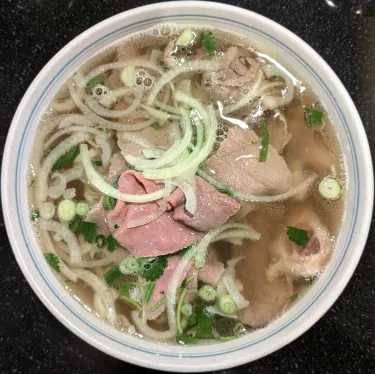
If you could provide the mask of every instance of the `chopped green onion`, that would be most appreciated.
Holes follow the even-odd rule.
[[[139,310],[142,310],[142,305],[138,302],[126,296],[120,296],[120,300],[121,299],[131,306],[132,306]]]
[[[46,261],[51,268],[58,272],[60,272],[59,258],[54,254],[52,253],[45,253],[44,256]]]
[[[101,160],[92,160],[92,164],[96,166],[103,166],[103,164]]]
[[[176,46],[183,47],[187,47],[194,42],[195,36],[196,36],[194,32],[191,28],[186,28],[177,39],[175,43]]]
[[[323,122],[323,118],[324,116],[323,111],[315,109],[307,108],[305,108],[304,111],[304,120],[307,127],[311,127],[315,125],[321,125]]]
[[[261,145],[260,149],[259,162],[265,162],[267,158],[269,141],[269,134],[265,120],[262,120],[260,124],[262,131]]]
[[[149,282],[146,289],[144,297],[144,302],[146,302],[150,301],[152,294],[153,291],[155,287],[155,281],[151,281],[153,282]]]
[[[299,297],[299,293],[295,292],[297,293],[295,293],[289,297],[289,300],[292,302],[298,301],[297,300]]]
[[[209,302],[214,301],[216,297],[216,291],[213,287],[209,285],[204,285],[206,286],[201,287],[199,291],[198,292],[198,296],[203,300]]]
[[[103,83],[103,77],[100,75],[98,75],[94,77],[87,82],[85,89],[86,94],[90,94],[94,88],[98,85]]]
[[[89,207],[87,203],[81,202],[80,202],[76,204],[76,214],[80,216],[85,216],[87,215],[89,211]]]
[[[106,281],[108,285],[113,285],[116,280],[123,276],[122,272],[120,271],[118,266],[114,266],[106,272],[104,274],[104,278]]]
[[[104,235],[98,235],[95,240],[96,247],[101,248],[103,248],[104,247],[106,243],[106,239]]]
[[[297,245],[304,246],[308,243],[309,239],[308,235],[306,230],[301,229],[293,227],[287,226],[287,234],[290,240],[297,244]]]
[[[320,183],[318,189],[320,194],[325,198],[330,200],[334,200],[339,199],[342,193],[342,188],[338,180],[333,177],[329,176],[326,176]]]
[[[128,294],[130,289],[130,288],[135,287],[143,287],[144,285],[144,283],[139,282],[127,281],[122,283],[121,284],[119,290],[120,294]],[[121,272],[121,269],[120,270]]]
[[[113,252],[116,248],[118,246],[123,248],[112,235],[109,235],[107,238],[107,249],[111,252]]]
[[[114,225],[114,229],[117,229],[121,226],[117,223],[115,224]]]
[[[73,219],[76,215],[76,205],[73,201],[64,199],[60,202],[57,209],[58,216],[61,221],[68,222],[72,221]]]
[[[166,302],[166,297],[164,297],[161,299],[149,309],[152,311],[155,311],[157,309]]]
[[[32,222],[36,222],[40,216],[40,214],[38,210],[33,210],[35,211],[31,211],[30,214],[30,219]]]
[[[118,200],[113,197],[108,195],[104,195],[103,200],[103,206],[106,211],[113,210],[115,208],[117,201]]]
[[[222,313],[227,315],[231,315],[237,312],[237,306],[236,304],[230,295],[224,295],[220,297],[219,302],[219,308]]]
[[[137,259],[133,256],[129,256],[122,260],[119,266],[119,268],[122,274],[129,275],[136,275],[138,270],[139,270],[139,267]]]
[[[208,55],[214,55],[216,48],[216,39],[212,32],[202,32],[200,36],[200,41],[203,48]]]
[[[67,165],[74,161],[74,160],[79,154],[80,153],[80,149],[78,145],[69,150],[69,151],[60,157],[55,163],[52,168],[52,171],[57,171],[62,169]]]
[[[181,312],[184,316],[188,317],[192,315],[193,313],[193,308],[191,304],[190,303],[186,303],[182,306],[181,311]]]

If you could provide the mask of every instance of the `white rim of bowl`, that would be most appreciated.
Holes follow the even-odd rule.
[[[371,219],[373,195],[373,178],[371,158],[365,132],[355,107],[341,82],[321,57],[304,42],[285,28],[266,18],[255,13],[239,8],[221,4],[205,2],[172,2],[146,6],[119,14],[100,23],[78,36],[59,52],[43,69],[34,80],[21,102],[14,117],[8,136],[4,153],[2,183],[2,200],[7,231],[17,260],[25,276],[35,292],[45,305],[64,325],[91,345],[113,356],[141,366],[149,367],[152,361],[154,368],[165,370],[198,371],[220,369],[239,365],[266,355],[289,343],[311,327],[330,307],[338,297],[348,282],[359,260],[367,237]],[[122,352],[117,348],[109,347],[94,337],[90,336],[80,324],[85,323],[85,317],[80,318],[82,322],[73,322],[64,315],[64,311],[54,304],[57,300],[50,300],[43,286],[35,278],[34,270],[28,267],[30,256],[19,248],[20,227],[15,223],[14,208],[10,205],[14,197],[8,188],[8,181],[12,181],[14,171],[9,168],[12,158],[12,147],[19,131],[17,127],[29,102],[32,98],[39,82],[46,77],[60,58],[71,54],[72,49],[80,50],[80,44],[85,45],[94,32],[109,26],[126,17],[139,16],[150,10],[164,10],[168,8],[168,15],[162,17],[157,23],[173,18],[188,16],[177,12],[181,9],[188,8],[209,11],[212,7],[230,13],[233,18],[246,14],[251,19],[256,17],[258,22],[277,30],[277,34],[285,37],[310,54],[312,59],[319,65],[320,71],[331,77],[330,85],[341,91],[341,100],[356,126],[356,132],[352,134],[348,126],[349,137],[358,141],[361,146],[358,150],[361,162],[359,165],[353,142],[352,147],[356,164],[355,168],[359,184],[358,168],[369,173],[361,186],[354,185],[359,188],[355,196],[356,218],[358,214],[358,202],[362,202],[360,215],[361,219],[361,236],[356,238],[355,250],[344,271],[344,276],[330,283],[345,257],[345,252],[333,274],[324,285],[320,284],[320,288],[310,306],[302,305],[299,309],[306,309],[272,334],[280,333],[281,339],[251,355],[228,356],[229,353],[242,350],[249,347],[251,342],[239,345],[249,339],[243,338],[231,343],[220,343],[222,350],[205,355],[188,354],[193,350],[189,347],[165,347],[126,336],[127,341],[153,347],[154,351],[151,355],[158,355],[160,360],[153,362],[151,356],[144,358],[142,351],[137,358],[133,351]],[[312,305],[329,284],[331,299],[320,300],[320,309],[314,308],[313,315],[308,318],[299,317],[309,309],[311,315]],[[232,19],[195,14],[190,16],[219,19],[234,24],[240,24]],[[288,335],[282,334],[284,327],[298,321],[298,326],[294,329],[288,329]],[[109,329],[98,320],[94,325],[99,331]],[[46,276],[41,275],[46,283],[54,276],[51,272]],[[353,222],[351,236],[358,225],[355,218]],[[366,196],[366,205],[360,198],[359,191]],[[54,290],[56,298],[65,297]],[[146,18],[138,23],[145,23],[153,19]],[[337,110],[341,113],[343,122],[346,122],[337,103]],[[43,271],[47,269],[46,264],[42,264]],[[294,55],[299,56],[294,51],[287,47]],[[25,222],[18,217],[20,225]],[[217,360],[222,354],[226,358]],[[16,195],[20,185],[16,185]],[[263,342],[270,337],[262,337]],[[162,361],[168,357],[174,359]],[[250,26],[243,24],[244,27],[253,28]],[[331,93],[332,101],[336,100]],[[320,76],[315,73],[317,80]],[[195,360],[181,360],[192,358]],[[216,346],[212,345],[207,350]],[[274,40],[280,41],[272,36]],[[174,10],[177,14],[172,14]]]

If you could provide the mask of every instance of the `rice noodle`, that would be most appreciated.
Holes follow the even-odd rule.
[[[100,147],[102,151],[101,158],[102,162],[102,166],[107,169],[110,165],[112,156],[112,149],[110,143],[106,140],[102,138],[97,136],[95,139],[96,145],[97,143]]]
[[[73,110],[77,107],[71,98],[67,98],[66,100],[60,101],[53,101],[50,105],[50,109],[52,109],[52,111],[63,112],[68,112]]]
[[[50,220],[40,219],[39,224],[41,230],[45,230],[52,231],[59,235],[67,244],[70,250],[70,264],[74,265],[79,263],[82,261],[81,254],[81,250],[75,234],[65,225],[61,223],[54,220]]]
[[[100,137],[105,140],[109,138],[107,134],[102,131],[99,130],[88,126],[72,126],[63,129],[57,132],[50,137],[46,143],[45,141],[44,148],[45,150],[49,148],[52,143],[53,143],[59,138],[64,135],[69,133],[78,131],[83,132],[87,132]]]
[[[191,124],[190,117],[185,109],[181,108],[180,111],[184,125],[184,135],[182,140],[176,140],[170,149],[169,149],[160,157],[154,160],[143,160],[138,157],[135,157],[131,155],[127,155],[125,158],[130,164],[134,165],[138,170],[155,169],[162,167],[166,165],[181,155],[187,148],[190,143],[193,134],[193,130]]]
[[[58,182],[54,181],[49,185],[48,190],[48,196],[52,199],[56,200],[62,196],[67,186],[67,182],[65,177],[61,173],[57,172],[53,174],[52,175],[52,180],[58,179]]]
[[[90,120],[83,115],[77,114],[73,114],[75,115],[69,115],[60,122],[59,128],[61,129],[65,128],[70,127],[75,124],[78,125],[89,127],[95,126],[95,122],[90,121]]]
[[[115,326],[119,324],[118,317],[116,312],[115,303],[115,299],[112,294],[110,288],[105,284],[103,280],[90,271],[82,269],[75,268],[73,270],[79,278],[89,285],[97,294],[99,294],[105,308],[107,312],[107,319],[109,323]]]
[[[156,83],[149,95],[147,102],[148,105],[152,105],[154,102],[158,94],[162,90],[163,86],[167,84],[177,76],[183,73],[195,71],[199,70],[206,71],[210,71],[219,70],[222,65],[219,61],[203,60],[196,60],[194,61],[188,61],[181,65],[174,68],[163,74],[159,80]]]
[[[233,197],[250,202],[269,203],[287,200],[303,191],[314,183],[318,176],[317,174],[312,174],[305,179],[302,183],[292,188],[283,194],[267,196],[261,196],[246,194],[238,193],[234,191],[231,191]],[[224,185],[217,181],[202,170],[198,169],[197,174],[215,187],[219,189],[229,189]]]
[[[70,280],[70,281],[75,282],[77,281],[77,276],[62,260],[58,255],[56,252],[48,231],[42,230],[40,230],[40,234],[41,242],[42,242],[47,253],[52,253],[56,255],[59,259],[59,265],[60,271],[64,276]]]
[[[75,146],[81,143],[87,139],[87,135],[80,133],[76,133],[63,141],[53,149],[45,159],[43,164],[39,172],[39,175],[36,182],[35,195],[36,205],[38,209],[46,200],[48,193],[48,183],[47,185],[48,178],[53,166],[59,158],[65,154],[71,149]]]
[[[122,201],[137,203],[141,203],[153,201],[157,200],[163,197],[165,192],[163,188],[159,190],[149,194],[137,195],[127,194],[123,193],[116,189],[111,185],[106,182],[101,175],[97,172],[92,164],[91,160],[88,153],[88,148],[86,144],[81,144],[80,151],[83,167],[88,178],[91,183],[101,192]]]
[[[97,115],[102,117],[115,118],[121,118],[126,116],[135,111],[140,104],[142,98],[142,94],[141,90],[130,90],[129,93],[133,93],[135,97],[132,103],[127,109],[123,110],[111,110],[103,107],[93,98],[89,96],[86,96],[85,100],[88,107]]]
[[[259,95],[258,89],[259,89],[261,81],[263,76],[263,72],[261,71],[260,71],[255,82],[252,86],[247,94],[240,100],[233,104],[228,105],[223,108],[223,114],[226,115],[231,113],[241,108],[246,105],[256,97]]]

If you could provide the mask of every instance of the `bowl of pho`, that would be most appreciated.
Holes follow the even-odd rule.
[[[359,115],[343,85],[321,57],[294,34],[263,16],[231,6],[202,2],[170,2],[141,7],[113,17],[89,29],[64,47],[39,73],[22,100],[11,125],[3,161],[2,190],[4,215],[12,248],[23,273],[42,302],[69,329],[96,348],[130,363],[162,370],[190,372],[221,369],[249,362],[279,349],[306,331],[328,310],[346,286],[361,256],[370,224],[373,198],[373,172],[367,140]]]

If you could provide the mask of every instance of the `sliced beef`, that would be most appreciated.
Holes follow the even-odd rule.
[[[233,191],[245,194],[264,195],[274,195],[286,192],[291,186],[291,174],[284,159],[278,153],[272,145],[269,144],[267,158],[265,162],[259,162],[260,140],[254,131],[244,130],[237,127],[229,128],[228,136],[216,153],[213,154],[205,164],[204,168],[209,174],[212,169],[215,173],[211,174],[217,181],[222,183]]]
[[[111,233],[106,222],[106,218],[108,213],[104,208],[103,203],[103,198],[101,198],[99,202],[94,206],[91,209],[85,219],[85,221],[89,222],[93,222],[97,224],[97,234],[100,234],[106,236],[110,234]]]
[[[156,310],[152,311],[151,308],[162,299],[166,296],[169,284],[172,276],[178,265],[180,261],[180,256],[173,256],[168,258],[168,267],[164,271],[163,275],[156,281],[154,290],[152,294],[151,298],[147,305],[148,309],[147,314],[147,319],[152,320],[157,318],[166,310],[166,305],[165,303],[158,307]],[[180,280],[180,284],[186,278],[192,275],[193,279],[188,283],[187,289],[187,293],[185,297],[186,302],[190,301],[197,293],[197,276],[195,268],[193,267],[191,263],[184,274],[182,276]]]
[[[239,99],[251,85],[255,82],[257,74],[260,68],[260,62],[256,59],[249,57],[247,52],[236,47],[231,47],[223,54],[225,55],[216,58],[223,60],[225,67],[218,71],[208,72],[204,72],[202,76],[202,88],[209,91],[214,99],[226,102]]]
[[[173,217],[177,220],[199,231],[208,231],[217,227],[223,224],[240,209],[240,204],[234,199],[226,194],[220,192],[209,183],[199,177],[195,177],[196,185],[197,209],[194,215],[190,215],[184,208],[185,198],[180,189],[173,192],[168,200],[169,204],[174,208],[174,212]]]
[[[294,206],[287,214],[285,221],[287,226],[295,227],[301,229],[307,230],[309,241],[305,246],[300,246],[291,241],[286,234],[286,228],[280,229],[275,239],[269,247],[274,259],[273,263],[270,264],[267,270],[268,279],[273,280],[281,275],[285,275],[291,280],[301,277],[307,278],[319,275],[326,265],[331,257],[333,246],[332,239],[327,228],[319,219],[316,212],[313,207],[307,204]]]
[[[269,132],[269,143],[276,149],[279,154],[283,153],[285,148],[292,138],[292,134],[288,130],[288,126],[285,118],[283,114],[278,113],[273,116],[268,116],[267,121],[267,128]]]
[[[121,153],[115,153],[112,157],[109,169],[108,178],[108,182],[112,184],[112,183],[116,182],[123,172],[127,170],[127,168],[125,160]]]
[[[108,215],[107,220],[110,228],[115,238],[120,244],[128,249],[131,253],[137,257],[151,257],[173,253],[194,243],[197,239],[195,231],[182,224],[173,218],[173,212],[165,212],[160,216],[148,224],[141,226],[127,229],[127,222],[142,218],[158,211],[160,206],[155,202],[137,204],[118,201],[114,210]],[[152,192],[162,187],[151,181],[145,180],[140,173],[131,171],[126,171],[119,179],[118,187],[121,192],[132,194],[141,194]]]

